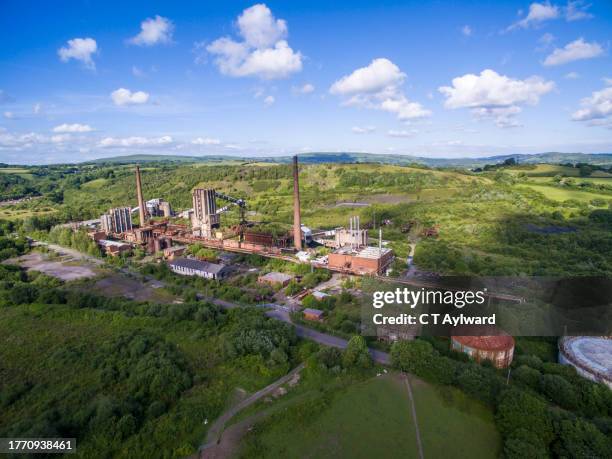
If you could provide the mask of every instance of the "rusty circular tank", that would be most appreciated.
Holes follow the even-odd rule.
[[[451,336],[451,349],[456,351],[465,353],[471,358],[478,362],[490,360],[496,368],[506,368],[511,364],[513,357],[515,342],[513,337],[500,331],[498,334],[489,336],[485,335],[481,336]]]

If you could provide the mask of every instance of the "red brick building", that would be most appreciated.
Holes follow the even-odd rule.
[[[392,250],[387,248],[366,247],[358,250],[353,250],[348,246],[340,249],[328,255],[328,265],[330,269],[357,274],[383,274],[391,263],[394,257]]]

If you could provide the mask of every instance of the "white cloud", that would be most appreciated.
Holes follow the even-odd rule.
[[[5,111],[3,114],[4,118],[9,119],[15,119],[15,116],[13,112],[9,111]]]
[[[534,105],[538,103],[541,96],[553,90],[555,86],[554,82],[545,80],[540,77],[535,76],[522,80],[514,79],[499,74],[493,70],[487,69],[482,71],[480,75],[468,74],[452,79],[452,86],[443,86],[438,89],[446,97],[445,107],[449,109],[469,108],[477,118],[493,118],[499,127],[513,127],[519,125],[513,118],[522,111],[520,105]]]
[[[539,47],[536,47],[536,51],[541,52],[545,51],[549,49],[556,38],[553,34],[549,33],[544,33],[538,40]]]
[[[34,114],[38,114],[40,113],[42,109],[42,105],[39,103],[35,103],[33,107],[33,112]]]
[[[25,134],[18,135],[7,132],[0,132],[0,147],[5,148],[10,148],[17,149],[28,148],[36,144],[41,144],[50,142],[48,138],[39,134],[32,132]]]
[[[314,85],[310,84],[311,83],[307,83],[302,86],[302,87],[298,89],[298,92],[302,94],[308,94],[314,92],[315,88]]]
[[[538,3],[534,2],[529,7],[528,13],[525,17],[507,28],[508,31],[518,28],[527,28],[536,26],[546,21],[559,18],[560,16],[560,8],[547,2],[543,3]]]
[[[170,136],[165,136],[152,138],[136,136],[131,136],[133,137],[121,138],[106,137],[99,142],[99,147],[105,148],[122,147],[141,147],[164,146],[173,143],[173,138]]]
[[[376,58],[369,65],[358,69],[336,81],[330,88],[330,93],[345,97],[344,105],[363,107],[387,111],[393,113],[401,120],[408,120],[421,118],[429,116],[431,112],[423,108],[421,104],[409,101],[401,89],[406,77],[396,64],[385,58]]]
[[[239,17],[237,21],[241,36],[244,38],[246,43],[255,48],[261,49],[270,47],[287,36],[287,28],[286,21],[274,18],[269,8],[264,4],[257,4],[249,8],[245,9]]]
[[[546,66],[553,66],[560,65],[579,60],[594,58],[603,54],[603,48],[596,42],[591,43],[585,42],[583,38],[580,38],[568,44],[563,48],[556,48],[551,54],[547,56],[543,63]]]
[[[90,132],[94,130],[89,125],[76,123],[74,124],[68,124],[64,123],[53,128],[53,132],[60,133],[79,133]]]
[[[275,100],[274,96],[270,95],[269,95],[265,97],[263,101],[265,106],[268,107],[274,104],[275,102]]]
[[[114,103],[119,106],[128,105],[143,104],[147,102],[149,98],[149,94],[143,91],[139,91],[133,92],[127,89],[123,88],[119,88],[111,93],[111,97]]]
[[[220,145],[221,143],[220,139],[205,137],[199,137],[194,139],[193,139],[191,143],[195,145],[208,145],[206,146],[215,145]]]
[[[612,78],[605,77],[603,78],[602,79],[605,85],[609,86],[612,85]]]
[[[362,127],[358,126],[355,126],[351,129],[353,133],[358,134],[368,134],[372,133],[376,131],[376,128],[373,126],[366,126]]]
[[[192,52],[194,55],[194,63],[199,65],[207,63],[207,49],[206,51],[207,43],[204,41],[199,41],[194,43],[192,48]]]
[[[59,134],[57,135],[51,136],[51,142],[54,143],[64,143],[72,139],[70,134]]]
[[[133,65],[132,68],[132,72],[133,76],[138,77],[142,77],[146,76],[145,72],[142,70],[137,66]]]
[[[391,137],[403,138],[412,137],[418,133],[418,131],[414,130],[387,130],[387,135]]]
[[[461,33],[465,36],[467,37],[471,36],[473,32],[471,27],[468,25],[464,25],[461,29]]]
[[[564,75],[565,80],[566,79],[576,79],[580,78],[580,75],[576,72],[570,72]]]
[[[174,25],[169,19],[156,15],[155,18],[148,18],[141,22],[141,30],[139,34],[128,40],[128,43],[141,46],[152,46],[158,44],[172,43],[172,36],[174,29]]]
[[[71,58],[82,62],[87,69],[95,70],[95,63],[92,58],[93,54],[97,53],[98,50],[96,41],[91,38],[75,38],[67,41],[67,47],[63,47],[58,50],[58,54],[62,62],[68,62]]]
[[[215,63],[221,73],[235,77],[258,77],[262,79],[271,79],[284,78],[302,69],[302,56],[300,52],[294,52],[286,41],[287,27],[285,20],[275,19],[268,7],[263,4],[257,4],[244,10],[237,20],[238,31],[243,40],[239,42],[227,37],[219,38],[206,47],[207,51],[216,56]]]
[[[569,0],[565,9],[565,14],[566,20],[570,22],[578,20],[589,19],[594,16],[586,11],[592,5],[588,4],[584,4],[582,0],[573,1]]]
[[[605,126],[612,129],[612,87],[607,87],[601,90],[593,92],[590,97],[583,98],[580,102],[581,108],[572,114],[572,120],[577,121],[584,121],[593,126]]]
[[[379,58],[373,60],[368,66],[360,68],[354,71],[349,75],[343,77],[331,86],[330,93],[338,95],[351,95],[363,93],[375,93],[383,91],[390,87],[394,88],[401,85],[404,81],[406,76],[395,64],[388,59],[384,58]]]

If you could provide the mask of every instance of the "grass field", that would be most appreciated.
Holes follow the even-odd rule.
[[[538,184],[519,184],[518,187],[523,188],[529,188],[543,194],[546,198],[561,202],[568,200],[575,200],[587,203],[594,199],[612,200],[612,195],[601,194],[571,189],[566,189],[550,186]]]
[[[0,208],[0,219],[15,220],[22,219],[34,216],[48,215],[52,214],[56,212],[55,210],[41,210],[39,211],[31,209],[15,209],[8,207],[10,208]]]
[[[574,183],[583,183],[596,184],[607,185],[612,186],[612,177],[606,178],[598,177],[594,177],[577,177],[574,179]],[[533,182],[539,184],[553,184],[554,182],[552,177],[539,177],[530,177],[528,181]]]
[[[549,164],[539,164],[532,168],[508,168],[504,170],[510,173],[515,174],[523,173],[528,176],[547,176],[551,177],[558,175],[575,177],[579,176],[579,169],[559,165]]]
[[[24,168],[0,168],[0,173],[9,174],[29,174],[29,170]]]
[[[416,379],[413,383],[413,390],[425,457],[449,457],[449,445],[452,445],[452,456],[456,458],[489,458],[498,457],[501,443],[501,438],[494,425],[493,414],[486,406],[470,398],[458,389],[450,387],[437,387]]]
[[[246,446],[239,457],[255,457],[263,453],[264,457],[300,458],[305,457],[330,458],[340,457],[363,458],[371,457],[388,458],[418,458],[415,428],[407,388],[398,374],[389,374],[352,385],[338,393],[323,410],[313,415],[299,409],[280,412],[264,422],[247,437]],[[418,380],[414,385],[416,401],[417,416],[421,432],[425,457],[445,457],[449,453],[447,444],[453,444],[452,453],[454,457],[478,458],[497,457],[501,441],[493,423],[492,413],[480,403],[469,398],[459,391],[451,388],[440,389]],[[295,429],[295,420],[300,418],[300,429]]]
[[[88,182],[82,185],[83,188],[92,189],[98,189],[103,187],[108,183],[108,179],[100,178]]]

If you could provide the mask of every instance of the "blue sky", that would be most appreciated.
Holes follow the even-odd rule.
[[[141,153],[194,155],[213,154],[263,156],[316,151],[360,151],[450,157],[553,151],[612,152],[612,69],[611,52],[612,5],[609,1],[532,3],[519,1],[352,2],[294,1],[257,3],[249,2],[34,2],[5,0],[0,7],[0,161],[12,163],[76,162],[106,156]]]

